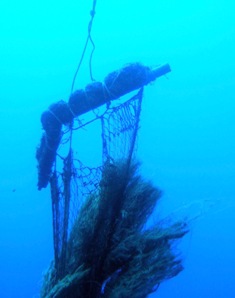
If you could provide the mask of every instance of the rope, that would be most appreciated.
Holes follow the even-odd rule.
[[[81,57],[74,75],[71,88],[71,92],[70,96],[73,92],[74,86],[77,76],[79,70],[83,61],[87,48],[89,41],[91,42],[92,46],[93,47],[90,55],[89,64],[90,76],[92,81],[94,81],[94,79],[92,75],[92,59],[95,48],[95,45],[91,36],[91,31],[94,18],[95,14],[96,4],[97,0],[93,0],[93,6],[91,11],[90,12],[91,18],[88,25],[88,33],[87,37],[83,50]]]

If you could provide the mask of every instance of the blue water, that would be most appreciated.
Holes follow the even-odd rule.
[[[186,298],[235,298],[235,236],[234,232],[235,196],[235,90],[235,36],[234,1],[225,0],[171,1],[98,0],[92,34],[96,47],[92,63],[95,80],[102,80],[110,72],[120,68],[126,63],[139,62],[152,67],[167,62],[171,65],[172,71],[169,75],[146,87],[138,143],[138,154],[143,164],[143,173],[157,184],[164,192],[159,211],[162,215],[187,216],[191,219],[191,231],[179,247],[184,258],[184,270],[179,276],[162,284],[152,297],[167,298],[175,297]],[[41,136],[40,114],[52,103],[62,99],[68,99],[73,76],[85,42],[92,1],[57,1],[1,0],[0,7],[0,123],[1,131],[0,166],[0,298],[19,298],[38,297],[43,274],[49,265],[53,255],[50,196],[49,189],[38,191],[35,151]],[[90,46],[77,79],[75,89],[81,88],[90,82],[88,63]]]

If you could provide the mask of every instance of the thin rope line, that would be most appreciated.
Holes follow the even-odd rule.
[[[92,74],[92,59],[95,48],[95,45],[93,41],[91,36],[91,32],[93,21],[94,20],[96,4],[97,0],[93,0],[93,6],[91,11],[90,12],[91,17],[90,21],[88,25],[88,33],[87,37],[83,50],[81,57],[74,75],[72,83],[70,97],[73,92],[74,86],[77,76],[77,75],[82,63],[87,49],[88,43],[90,41],[93,47],[90,57],[89,64],[90,74],[91,80],[95,81],[94,80]]]

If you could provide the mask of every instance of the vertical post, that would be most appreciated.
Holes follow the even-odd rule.
[[[58,179],[57,174],[55,169],[50,180],[50,184],[52,203],[52,208],[53,234],[54,254],[54,265],[56,273],[56,278],[58,278],[59,272],[59,268],[60,264],[59,259],[61,251],[61,247],[60,226],[60,210],[59,206],[60,202],[60,193],[58,183]]]
[[[60,260],[60,271],[62,275],[65,271],[66,264],[67,250],[68,235],[69,217],[70,202],[71,194],[71,188],[72,168],[72,149],[70,148],[68,155],[65,159],[64,162],[63,177],[64,191],[63,195],[64,199],[64,209],[62,231],[62,246]]]

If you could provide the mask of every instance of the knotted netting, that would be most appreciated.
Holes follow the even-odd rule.
[[[149,217],[152,213],[161,194],[157,188],[138,174],[138,163],[133,162],[133,157],[135,153],[143,93],[143,87],[160,76],[170,71],[169,65],[164,65],[155,69],[151,69],[136,62],[111,73],[105,78],[104,83],[94,82],[86,86],[84,90],[79,90],[71,94],[68,103],[60,101],[50,106],[48,110],[43,113],[41,119],[44,131],[36,156],[38,161],[38,189],[45,188],[50,182],[52,203],[53,223],[54,259],[45,276],[41,292],[41,298],[76,298],[80,297],[93,298],[110,298],[123,297],[144,298],[157,289],[161,282],[178,274],[182,269],[181,261],[173,250],[172,245],[174,241],[183,237],[187,232],[187,226],[185,222],[177,222],[165,225],[162,221],[149,229],[144,228]],[[79,149],[84,140],[79,134],[92,125],[96,126],[100,138],[101,152],[97,152],[94,164],[87,164]],[[136,94],[127,100],[115,101],[130,92],[138,90]],[[94,134],[89,143],[96,153],[98,145],[98,140],[93,140]],[[93,115],[90,120],[79,118],[86,113]],[[102,111],[96,110],[102,106]]]
[[[122,159],[128,165],[135,150],[136,139],[139,126],[140,113],[143,94],[143,89],[141,88],[138,93],[120,105],[112,107],[109,105],[102,115],[96,115],[92,122],[96,121],[101,128],[102,150],[103,163],[97,167],[92,167],[84,165],[81,160],[74,158],[73,153],[72,143],[70,139],[71,135],[65,142],[69,142],[69,152],[65,158],[58,154],[53,173],[50,182],[52,202],[53,220],[54,254],[54,258],[57,277],[59,279],[63,278],[67,271],[67,246],[71,231],[78,216],[80,208],[85,199],[95,193],[99,192],[100,183],[102,176],[102,165],[109,163],[111,164]],[[90,124],[83,123],[80,128],[71,128],[73,133],[74,140],[79,130]],[[60,172],[57,168],[57,164],[62,162],[62,168]]]
[[[104,163],[106,159],[115,161],[123,159],[128,161],[132,156],[135,147],[137,134],[143,94],[143,89],[140,89],[138,93],[130,99],[121,105],[116,107],[112,109],[109,109],[101,119],[102,125],[103,156]]]

